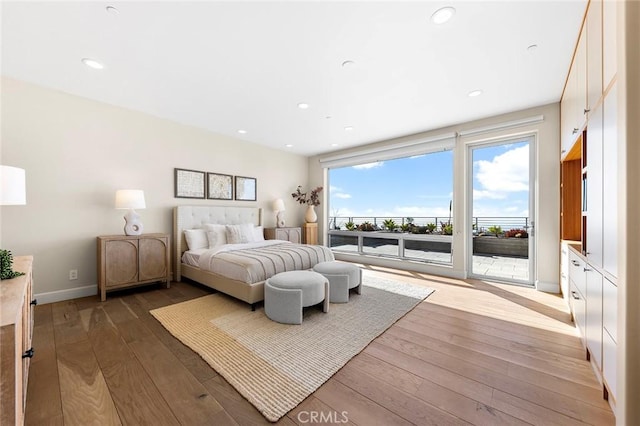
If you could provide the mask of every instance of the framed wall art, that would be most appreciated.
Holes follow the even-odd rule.
[[[235,200],[242,201],[257,201],[257,179],[255,178],[239,176],[235,176]]]
[[[205,172],[192,170],[175,168],[174,171],[174,180],[175,198],[188,198],[205,199]]]
[[[211,173],[207,172],[207,199],[229,200],[233,200],[233,176],[224,174]]]

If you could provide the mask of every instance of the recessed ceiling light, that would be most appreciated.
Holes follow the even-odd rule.
[[[336,143],[332,143],[331,146],[332,147],[336,147],[340,145]]]
[[[331,116],[326,116],[325,119],[330,119],[333,117]]]
[[[354,62],[350,60],[347,60],[343,62],[342,65],[343,68],[349,68],[355,65],[355,62]]]
[[[343,128],[345,129],[343,130],[348,131],[353,131],[354,128],[351,126],[347,126]]]
[[[481,90],[475,90],[468,93],[469,98],[470,97],[476,97],[482,94],[484,92]]]
[[[116,8],[112,6],[107,6],[106,9],[107,12],[111,14],[115,15],[119,14],[119,10]]]
[[[286,144],[285,147],[290,148],[294,146],[291,144]]]
[[[527,51],[531,52],[531,53],[536,51],[538,47],[538,45],[536,44],[532,44],[527,47]]]
[[[298,103],[297,106],[299,109],[308,109],[309,107],[310,106],[306,103]]]
[[[445,23],[451,19],[454,15],[456,11],[454,7],[443,7],[434,12],[431,18],[432,22],[436,24],[441,24]]]
[[[245,130],[241,129],[237,131],[239,134],[245,134],[248,132]]]
[[[81,61],[87,66],[94,69],[103,69],[104,67],[104,65],[97,61],[93,59],[87,58],[83,58]]]

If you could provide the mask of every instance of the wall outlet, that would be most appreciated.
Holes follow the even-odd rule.
[[[78,278],[78,271],[77,269],[73,269],[69,271],[69,280],[77,280]]]

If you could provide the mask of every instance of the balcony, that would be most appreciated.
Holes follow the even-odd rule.
[[[453,236],[444,234],[453,232],[453,225],[448,217],[441,218],[437,217],[403,218],[359,217],[335,217],[329,217],[329,246],[336,252],[393,258],[444,265],[452,265]],[[474,217],[472,222],[473,226],[473,268],[474,274],[524,281],[528,281],[528,240],[526,232],[513,234],[511,238],[506,238],[504,232],[499,238],[494,234],[489,234],[489,229],[495,232],[498,226],[504,231],[529,229],[528,217]],[[396,226],[394,231],[382,229],[385,223],[389,224],[392,219]],[[355,225],[368,223],[365,230],[353,229]],[[347,225],[354,230],[346,230]]]

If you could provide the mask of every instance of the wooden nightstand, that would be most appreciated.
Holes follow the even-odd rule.
[[[127,288],[154,282],[166,282],[166,288],[170,287],[170,248],[169,235],[158,233],[135,236],[118,235],[112,236],[101,236],[97,237],[98,254],[97,258],[98,266],[98,287],[100,295],[102,301],[106,300],[106,291]]]
[[[318,228],[317,223],[305,223],[303,226],[303,244],[318,245]]]
[[[265,239],[275,239],[289,241],[293,243],[301,243],[302,239],[302,233],[300,227],[282,227],[280,228],[265,228],[264,233]]]

